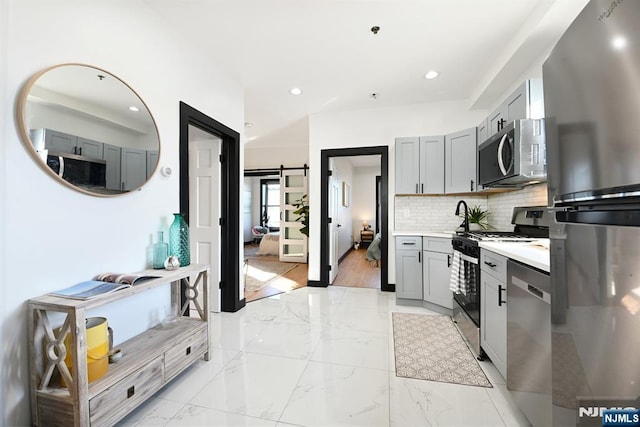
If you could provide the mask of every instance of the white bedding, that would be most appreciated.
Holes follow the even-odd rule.
[[[270,233],[264,235],[261,240],[258,251],[255,253],[258,255],[279,255],[279,233]]]

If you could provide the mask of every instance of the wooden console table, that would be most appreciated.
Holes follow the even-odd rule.
[[[209,360],[209,265],[192,265],[172,271],[150,269],[149,274],[163,277],[144,281],[131,287],[88,300],[81,300],[45,295],[28,301],[28,324],[32,419],[33,425],[88,426],[109,426],[114,424],[142,403],[200,357]],[[118,345],[124,355],[118,363],[110,364],[106,375],[88,384],[85,318],[88,310],[162,286],[171,283],[171,305],[181,315],[180,319],[169,327],[158,325]],[[65,363],[66,352],[65,339],[69,335],[72,360],[71,370]],[[60,313],[64,316],[61,327],[51,324],[49,312]],[[181,285],[184,285],[187,302],[180,304]],[[188,308],[195,309],[194,317],[185,316]],[[61,378],[63,382],[52,380],[56,376]]]

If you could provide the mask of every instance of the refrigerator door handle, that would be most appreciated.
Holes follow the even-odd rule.
[[[499,142],[497,157],[499,167],[503,175],[507,175],[507,171],[504,165],[504,163],[502,157],[504,145],[509,134],[505,133],[501,139],[500,144]]]

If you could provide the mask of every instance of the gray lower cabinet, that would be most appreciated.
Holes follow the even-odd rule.
[[[506,285],[507,281],[506,267],[508,258],[482,248],[481,253],[481,323],[480,327],[481,333],[481,346],[505,380],[507,376],[507,301]]]
[[[452,251],[451,239],[443,238],[423,237],[423,300],[449,309],[453,309],[453,292],[449,289]]]
[[[477,129],[474,127],[465,130],[446,135],[445,139],[445,193],[460,193],[477,191]]]
[[[419,236],[396,236],[396,298],[421,300],[423,299],[422,270],[422,238]]]

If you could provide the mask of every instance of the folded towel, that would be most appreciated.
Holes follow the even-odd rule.
[[[462,270],[461,266],[462,262],[461,257],[459,252],[455,251],[453,253],[451,269],[450,280],[450,290],[456,293],[461,293],[461,284],[465,280],[461,277]]]

